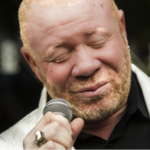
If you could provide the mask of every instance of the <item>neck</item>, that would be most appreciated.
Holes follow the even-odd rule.
[[[125,114],[127,105],[124,105],[120,110],[115,113],[115,114],[108,118],[107,119],[92,123],[87,123],[84,125],[83,132],[98,136],[99,137],[103,138],[104,140],[108,140],[108,139],[110,136],[117,123],[120,121],[124,114]]]

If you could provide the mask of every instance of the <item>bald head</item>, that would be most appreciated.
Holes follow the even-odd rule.
[[[21,4],[19,11],[19,18],[20,28],[21,38],[23,42],[23,44],[25,48],[32,57],[34,58],[33,53],[32,55],[32,50],[29,43],[29,39],[27,31],[27,24],[29,17],[29,15],[32,10],[32,6],[36,5],[52,7],[54,6],[63,7],[80,3],[85,2],[90,0],[23,0],[23,2]],[[99,6],[103,8],[103,3],[107,4],[109,7],[111,11],[113,16],[114,16],[117,21],[118,19],[118,9],[115,4],[114,1],[115,0],[97,0],[97,3],[98,1],[100,5]]]

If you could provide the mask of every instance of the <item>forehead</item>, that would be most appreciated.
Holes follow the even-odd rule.
[[[42,6],[38,4],[34,4],[32,5],[28,16],[27,29],[29,36],[30,34],[30,40],[33,42],[37,41],[36,42],[40,44],[38,41],[42,42],[42,40],[45,42],[43,39],[48,36],[52,36],[56,38],[55,31],[61,30],[60,31],[60,38],[63,34],[67,35],[66,32],[69,33],[76,30],[76,34],[83,32],[92,32],[92,30],[98,28],[96,27],[101,27],[108,26],[110,29],[110,21],[114,19],[113,18],[111,14],[110,1],[112,0],[84,0],[84,1],[77,3],[65,6]],[[57,37],[58,39],[58,34]]]
[[[62,17],[65,23],[65,18],[63,17],[64,15],[67,16],[67,20],[68,20],[70,16],[70,19],[78,18],[82,13],[83,15],[86,13],[93,13],[91,12],[96,10],[96,9],[100,11],[103,9],[103,10],[111,12],[110,11],[110,3],[112,0],[77,0],[78,2],[74,4],[75,3],[64,6],[58,6],[54,5],[54,6],[49,5],[45,6],[46,5],[40,5],[37,3],[32,4],[30,9],[28,17],[28,21],[31,22],[29,21],[35,22],[40,25],[40,24],[44,24],[45,22],[53,24],[52,23],[50,19],[54,19],[53,20],[54,25],[56,21],[58,22]],[[36,22],[39,21],[36,19],[41,19],[40,22]],[[44,22],[44,23],[42,22],[43,20]]]

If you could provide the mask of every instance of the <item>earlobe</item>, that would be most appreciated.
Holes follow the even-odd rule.
[[[127,35],[125,21],[125,19],[123,10],[119,10],[119,24],[123,37],[124,35],[124,39],[125,39],[127,44],[128,44]]]
[[[27,62],[31,68],[32,70],[40,81],[41,81],[40,75],[39,74],[38,68],[32,56],[30,56],[30,55],[23,46],[21,49],[22,54]]]

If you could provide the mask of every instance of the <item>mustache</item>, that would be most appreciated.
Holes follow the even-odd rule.
[[[106,80],[103,79],[105,78],[95,78],[93,79],[94,78],[82,81],[78,81],[69,83],[68,87],[70,88],[67,88],[67,92],[72,93],[81,92],[85,90],[92,90],[96,89],[101,86],[105,84],[106,84]],[[108,80],[107,81],[108,83]]]

